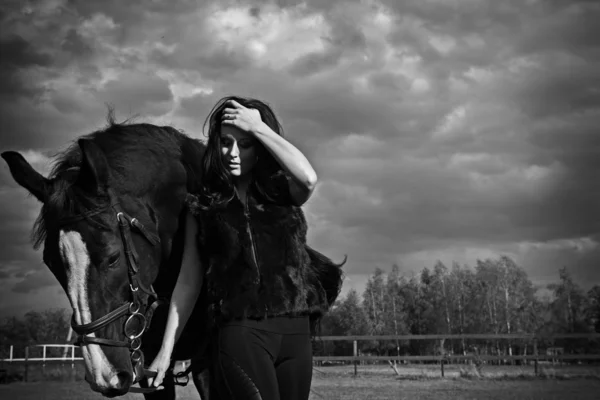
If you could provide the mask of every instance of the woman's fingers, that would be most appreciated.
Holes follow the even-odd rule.
[[[151,377],[147,378],[147,383],[149,387],[152,387],[154,383],[155,379],[155,377]],[[152,370],[153,370],[150,366],[149,370]]]
[[[163,369],[159,369],[157,372],[157,375],[153,382],[153,386],[156,387],[160,386],[161,385],[165,375],[165,373]]]
[[[161,385],[164,379],[166,370],[162,367],[158,366],[159,367],[153,366],[151,365],[147,370],[156,372],[156,376],[147,378],[147,382],[149,387],[157,387]]]
[[[230,120],[234,120],[236,117],[238,113],[238,110],[233,109],[229,108],[227,108],[223,110],[222,119],[223,121]]]
[[[243,107],[238,103],[232,100],[227,103],[227,107],[223,109],[222,113],[221,122],[223,124],[235,126],[243,131],[250,132],[262,122],[260,113],[257,109]]]
[[[233,123],[235,120],[236,119],[235,116],[229,115],[224,115],[221,121],[223,123]]]
[[[230,99],[232,100],[229,100],[225,103],[227,104],[234,107],[235,108],[244,108],[243,106],[234,100]]]

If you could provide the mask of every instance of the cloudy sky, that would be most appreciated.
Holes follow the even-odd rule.
[[[138,114],[138,120],[176,126],[194,137],[203,138],[201,126],[211,106],[223,95],[234,94],[257,97],[270,103],[281,118],[288,139],[306,153],[318,172],[321,183],[305,209],[310,223],[309,243],[336,260],[348,255],[344,292],[353,287],[360,289],[376,266],[387,270],[394,262],[409,276],[436,261],[474,264],[476,260],[506,254],[524,266],[534,283],[544,285],[557,279],[557,269],[566,264],[585,288],[600,281],[599,255],[600,73],[600,8],[596,1],[546,0],[484,1],[480,0],[280,1],[109,1],[57,0],[39,1],[7,0],[0,11],[0,99],[1,129],[0,150],[19,150],[40,172],[48,173],[52,155],[79,136],[104,126],[107,102],[114,104],[119,120]],[[68,306],[65,296],[29,241],[30,230],[41,206],[13,181],[4,161],[0,168],[0,315],[20,314],[30,309]]]

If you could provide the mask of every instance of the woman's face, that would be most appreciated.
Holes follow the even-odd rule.
[[[238,177],[243,176],[252,170],[257,161],[257,140],[250,135],[232,126],[226,125],[221,125],[221,152],[223,163],[233,177]]]

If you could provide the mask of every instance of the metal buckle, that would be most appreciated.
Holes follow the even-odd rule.
[[[146,329],[147,321],[144,315],[136,312],[131,314],[127,319],[124,325],[123,330],[124,333],[127,338],[132,341],[141,337]],[[128,334],[128,326],[135,318],[139,319],[141,326],[137,334]]]
[[[185,387],[189,382],[189,374],[185,374],[185,375],[181,372],[177,374],[175,374],[173,375],[174,383],[178,385],[183,386]],[[181,382],[179,379],[181,378],[185,378],[185,382]]]
[[[142,358],[142,354],[140,350],[134,350],[131,355],[131,359],[133,363],[138,363]]]
[[[133,353],[141,348],[141,340],[140,338],[136,338],[136,339],[131,340],[130,345],[130,349]]]
[[[129,313],[134,314],[135,314],[139,313],[140,305],[138,302],[131,302],[129,306]]]

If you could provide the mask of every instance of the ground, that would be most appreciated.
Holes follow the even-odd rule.
[[[539,374],[535,377],[533,366],[509,366],[495,367],[487,365],[478,370],[471,366],[445,366],[445,377],[441,379],[441,369],[439,365],[421,366],[398,365],[399,376],[388,366],[382,365],[376,366],[358,365],[356,378],[353,366],[324,366],[315,368],[310,400],[381,400],[386,399],[405,400],[465,400],[476,399],[505,400],[549,400],[558,399],[578,400],[597,399],[600,392],[600,365],[579,365],[565,366],[544,364],[539,366]],[[19,382],[0,385],[0,398],[26,400],[62,399],[67,400],[101,400],[102,396],[91,391],[86,383],[80,379],[83,373],[82,366],[54,368],[47,367],[43,371],[41,367],[29,369],[29,383]],[[186,387],[178,388],[178,400],[199,399],[192,382]],[[140,394],[129,394],[120,398],[124,400],[144,399]]]
[[[509,400],[560,400],[564,399],[575,400],[596,400],[600,391],[600,380],[585,379],[579,380],[494,381],[484,380],[477,381],[448,379],[441,380],[403,380],[384,378],[360,377],[358,378],[315,379],[310,400],[382,400],[386,399],[403,400],[468,400],[472,399]],[[56,382],[14,383],[7,385],[0,385],[0,398],[5,399],[34,400],[85,400],[104,399],[100,395],[90,391],[86,383],[79,381],[66,383]],[[192,384],[184,388],[178,388],[179,399],[184,400],[199,399]],[[125,400],[144,399],[140,394],[129,394],[121,398]]]

